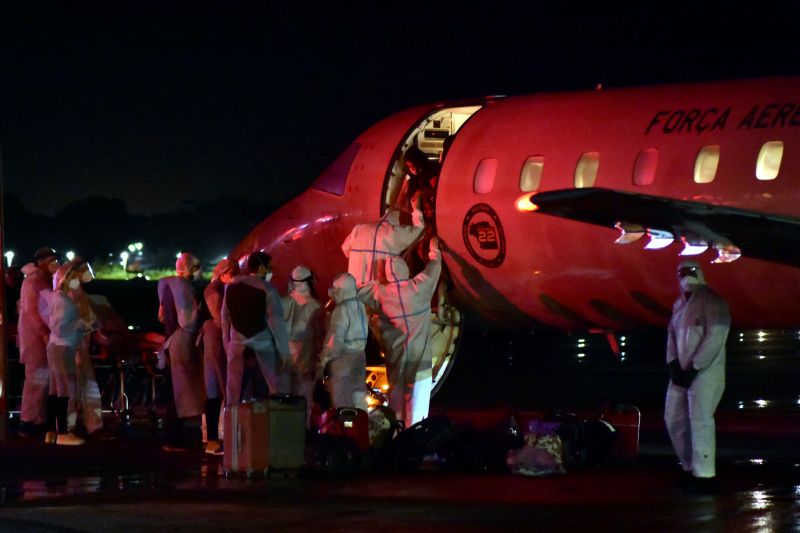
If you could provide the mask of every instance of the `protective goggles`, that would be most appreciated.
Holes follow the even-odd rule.
[[[686,266],[687,267],[682,267],[678,269],[677,273],[678,277],[682,278],[687,276],[698,277],[698,268],[694,267]]]

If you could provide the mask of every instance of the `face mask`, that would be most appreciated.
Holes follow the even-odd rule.
[[[52,274],[56,274],[54,273],[58,270],[59,264],[55,261],[48,263],[48,271]]]
[[[695,277],[691,276],[686,276],[681,278],[679,282],[682,292],[692,292],[695,286],[700,284],[699,280]]]
[[[81,279],[82,282],[87,283],[91,282],[94,279],[92,274],[88,271],[87,271],[82,274]]]
[[[271,272],[267,272],[265,276],[265,280],[268,282],[272,279],[273,275],[273,273]]]
[[[70,280],[69,279],[68,286],[70,289],[75,290],[80,287],[80,280],[76,278],[74,278]]]
[[[307,283],[303,282],[294,282],[293,291],[302,294],[309,294],[310,292],[310,288]]]

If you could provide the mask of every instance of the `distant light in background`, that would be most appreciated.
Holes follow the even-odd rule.
[[[764,340],[767,335],[767,333],[763,331],[759,331],[758,334],[758,342],[764,342]]]
[[[7,267],[11,267],[14,255],[15,255],[13,251],[9,250],[10,251],[6,251],[4,255],[7,261]]]
[[[759,408],[763,408],[769,405],[769,401],[761,399],[759,399],[755,401],[755,403]]]
[[[129,253],[126,251],[124,251],[120,253],[121,262],[120,263],[122,267],[126,270],[127,268],[127,262],[129,257]]]
[[[65,256],[68,261],[72,261],[75,257],[75,255],[74,251],[70,250],[66,252]]]
[[[180,250],[178,253],[177,251],[175,258],[176,256],[176,259],[180,258],[181,254]]]

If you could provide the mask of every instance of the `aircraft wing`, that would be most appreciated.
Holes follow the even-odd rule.
[[[687,246],[696,245],[695,253],[700,253],[710,246],[719,252],[718,262],[727,262],[737,259],[740,255],[793,266],[800,266],[800,219],[716,205],[600,188],[575,188],[535,193],[529,200],[538,207],[534,212],[622,230],[618,243],[632,242],[646,235],[650,242],[646,247],[655,248],[666,246],[674,240],[683,242]]]

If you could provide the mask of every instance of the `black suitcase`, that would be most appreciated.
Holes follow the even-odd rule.
[[[335,474],[352,474],[362,471],[367,463],[365,456],[353,439],[343,435],[325,434],[320,434],[315,437],[311,447],[312,456],[310,461],[319,471]]]
[[[400,432],[392,442],[394,464],[396,468],[403,470],[415,469],[420,467],[425,457],[444,450],[454,440],[456,433],[452,421],[444,415],[434,415],[419,422]]]

